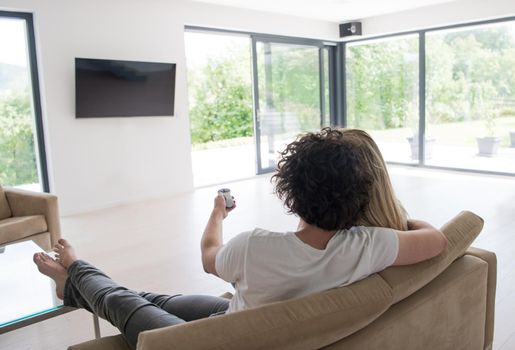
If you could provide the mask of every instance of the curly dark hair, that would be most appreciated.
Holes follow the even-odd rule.
[[[363,163],[367,160],[361,155],[362,142],[357,138],[338,129],[330,128],[324,128],[319,132],[306,134],[298,137],[294,142],[290,143],[281,154],[276,173],[271,179],[275,184],[275,192],[284,203],[289,212],[297,215],[307,223],[325,230],[346,229],[356,225],[369,202],[373,178],[370,168]]]

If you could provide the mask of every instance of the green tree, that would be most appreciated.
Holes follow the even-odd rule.
[[[494,27],[483,29],[478,29],[474,28],[469,30],[453,32],[445,35],[445,41],[452,46],[453,40],[469,37],[473,37],[479,43],[482,48],[494,51],[502,51],[508,49],[513,48],[515,44],[515,39],[509,26],[505,25],[498,27]]]
[[[370,44],[352,46],[348,47],[347,64],[347,103],[349,124],[355,127],[371,129],[383,129],[403,127],[414,119],[418,102],[418,78],[417,39],[396,39]]]
[[[38,179],[32,124],[30,99],[28,94],[16,93],[11,93],[0,97],[0,183],[8,185],[17,185],[37,183]]]
[[[211,58],[208,63],[199,71],[190,70],[188,74],[189,80],[191,106],[190,111],[191,131],[192,143],[197,144],[239,137],[252,136],[253,132],[252,105],[252,97],[250,81],[250,70],[249,65],[242,52],[235,55],[226,55],[221,58]],[[245,71],[246,66],[249,70]]]
[[[484,119],[490,115],[512,115],[515,110],[515,39],[512,22],[505,25],[450,32],[435,32],[426,35],[426,118],[432,123],[442,123]],[[417,60],[412,58],[417,56],[417,40],[397,38],[396,39],[348,46],[346,59],[347,89],[347,105],[349,125],[370,129],[382,129],[406,126],[417,120],[418,69]]]
[[[293,132],[313,130],[320,128],[320,80],[319,53],[317,48],[291,45],[269,44],[258,45],[258,78],[261,112],[274,113],[273,117],[277,123],[275,132]],[[265,55],[272,62],[268,67],[265,63]]]
[[[489,115],[498,115],[506,102],[515,97],[515,78],[514,57],[515,43],[511,30],[506,27],[468,30],[451,33],[431,35],[427,42],[428,47],[427,92],[427,108],[430,120],[435,123],[484,119]]]

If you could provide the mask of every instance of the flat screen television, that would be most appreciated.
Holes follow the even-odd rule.
[[[176,63],[166,63],[142,62],[100,59],[80,58],[75,58],[76,108],[76,118],[119,117],[160,116],[174,116],[175,79]]]

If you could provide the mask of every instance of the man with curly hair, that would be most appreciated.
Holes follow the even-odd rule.
[[[108,320],[120,330],[132,347],[136,347],[138,334],[143,331],[182,323],[216,314],[233,312],[306,295],[331,288],[350,284],[392,265],[412,264],[438,255],[446,246],[446,240],[441,232],[425,222],[407,219],[404,210],[394,195],[385,165],[376,144],[365,131],[324,128],[320,132],[305,134],[287,146],[281,154],[277,171],[273,178],[277,194],[289,211],[299,217],[298,230],[291,232],[273,232],[258,228],[240,234],[224,245],[222,234],[222,222],[234,208],[227,209],[223,194],[217,196],[201,241],[202,261],[205,271],[232,283],[235,287],[235,294],[231,301],[211,296],[172,296],[134,292],[118,285],[97,268],[77,258],[73,248],[68,241],[61,239],[56,246],[57,261],[43,253],[36,254],[33,259],[40,271],[56,281],[57,295],[64,299],[65,305],[85,308]]]
[[[305,134],[290,144],[281,152],[277,170],[272,179],[275,183],[275,191],[290,213],[299,216],[299,224],[296,232],[273,232],[258,228],[238,235],[225,245],[221,244],[221,231],[212,233],[220,239],[208,249],[209,236],[203,236],[203,261],[205,270],[235,285],[236,292],[229,305],[228,312],[255,307],[268,303],[299,297],[339,286],[348,285],[392,265],[406,265],[428,259],[442,252],[447,242],[443,234],[429,224],[418,220],[407,220],[405,211],[395,197],[384,161],[375,143],[367,133],[361,130],[324,128],[319,132]],[[370,213],[373,207],[389,213],[391,218],[384,218],[382,213]],[[214,222],[221,222],[223,215],[214,214]],[[376,222],[384,222],[386,227],[377,227]]]

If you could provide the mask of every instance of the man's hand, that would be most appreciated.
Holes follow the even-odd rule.
[[[215,265],[216,254],[223,244],[223,229],[222,222],[227,216],[236,206],[236,201],[233,200],[234,205],[230,208],[226,208],[226,202],[223,194],[219,193],[214,200],[214,207],[208,221],[203,235],[201,241],[201,245],[202,261],[204,269],[206,272],[217,276]]]
[[[230,208],[226,208],[226,202],[224,197],[222,193],[218,193],[217,197],[215,197],[214,202],[214,204],[213,213],[217,213],[221,215],[223,220],[224,219],[228,216],[228,213],[232,211],[236,206],[236,202],[233,196],[233,206]]]

